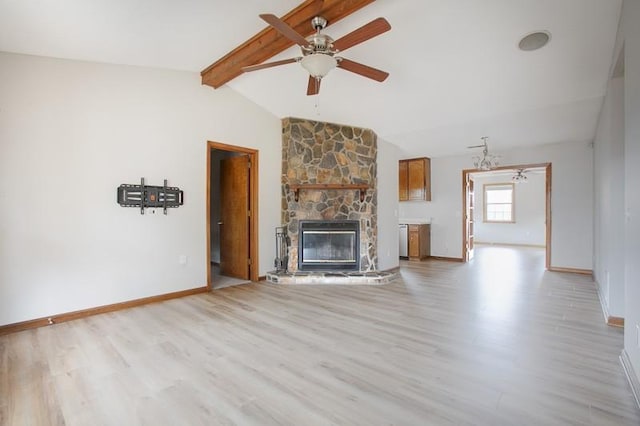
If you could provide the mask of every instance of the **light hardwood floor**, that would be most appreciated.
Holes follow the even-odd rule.
[[[0,425],[212,425],[216,424],[367,425],[561,425],[565,424],[640,425],[640,416],[618,360],[622,345],[622,330],[605,326],[593,282],[587,276],[543,271],[544,253],[539,249],[485,247],[469,265],[439,261],[402,262],[402,279],[384,286],[282,286],[267,284],[250,284],[0,337]]]

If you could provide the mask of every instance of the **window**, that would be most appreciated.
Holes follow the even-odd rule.
[[[511,223],[515,222],[514,209],[515,209],[514,198],[514,183],[506,183],[502,184],[484,184],[484,222],[505,223]]]

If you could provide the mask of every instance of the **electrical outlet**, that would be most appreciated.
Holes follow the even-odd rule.
[[[179,264],[182,265],[186,265],[188,261],[188,259],[186,255],[180,255],[179,258]]]

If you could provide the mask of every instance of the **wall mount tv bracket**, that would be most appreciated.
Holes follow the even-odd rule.
[[[145,213],[145,208],[163,208],[164,215],[167,215],[167,208],[176,208],[183,205],[184,200],[183,191],[176,187],[168,187],[166,178],[163,186],[152,186],[146,185],[142,177],[140,185],[126,184],[121,184],[117,189],[117,202],[123,207],[139,207],[142,215]]]

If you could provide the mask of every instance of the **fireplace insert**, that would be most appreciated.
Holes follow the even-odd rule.
[[[299,222],[298,247],[298,270],[303,271],[359,271],[360,265],[360,237],[359,220],[333,220],[327,221],[307,220]]]

